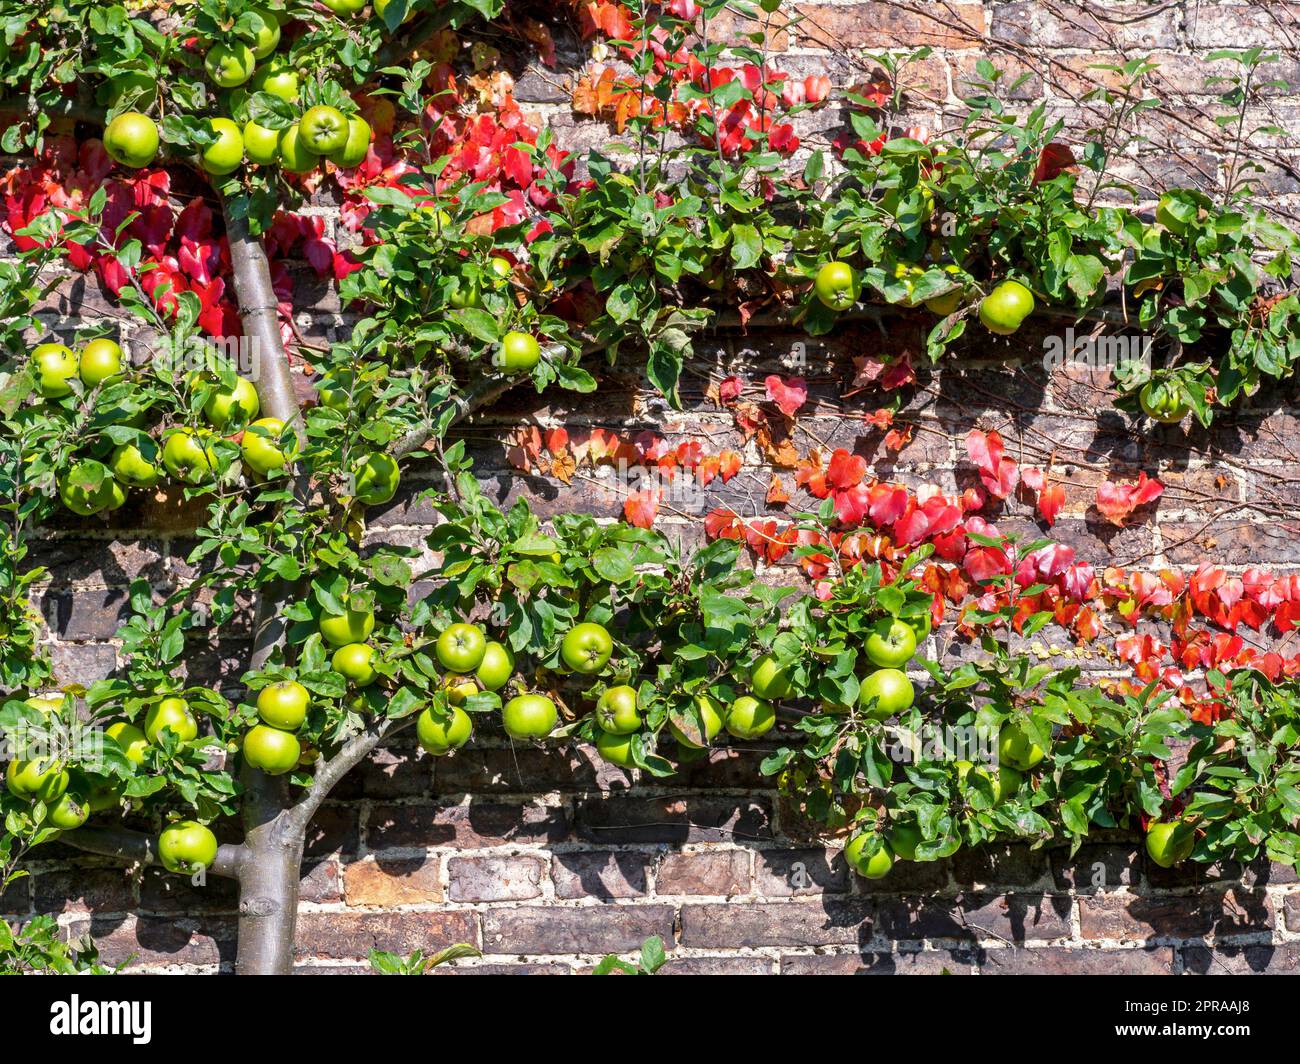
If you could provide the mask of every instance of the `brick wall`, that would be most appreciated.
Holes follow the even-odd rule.
[[[762,745],[727,748],[669,781],[636,780],[584,750],[512,748],[497,733],[444,760],[400,744],[347,778],[317,819],[304,878],[299,947],[304,971],[357,971],[370,947],[401,951],[471,941],[486,957],[458,968],[569,973],[657,933],[671,946],[671,971],[810,972],[1243,972],[1292,970],[1300,959],[1300,885],[1280,866],[1163,871],[1149,865],[1131,839],[1101,837],[1071,857],[1066,850],[973,850],[936,865],[899,865],[887,880],[872,884],[848,873],[834,841],[817,840],[758,771]],[[610,376],[595,396],[513,394],[466,432],[480,477],[502,504],[524,496],[542,516],[577,510],[613,517],[619,504],[595,489],[520,475],[506,464],[502,436],[523,418],[547,425],[655,428],[674,441],[697,437],[709,451],[744,446],[729,417],[704,398],[704,381],[726,369],[760,381],[799,340],[807,344],[810,403],[801,416],[799,448],[844,446],[868,457],[879,476],[952,488],[973,481],[961,441],[972,426],[1001,431],[1011,455],[1068,476],[1067,505],[1051,534],[1097,565],[1193,566],[1209,554],[1228,566],[1300,570],[1300,539],[1286,526],[1300,498],[1293,472],[1300,457],[1300,414],[1293,385],[1228,418],[1212,433],[1137,423],[1110,409],[1106,383],[1075,371],[1047,376],[1041,367],[1043,325],[1003,342],[978,333],[918,385],[905,413],[917,426],[912,443],[893,455],[858,415],[874,401],[839,398],[854,355],[918,342],[906,319],[887,315],[820,340],[774,330],[701,339],[680,413],[638,388],[635,374]],[[930,44],[937,50],[918,66],[910,120],[939,126],[981,55],[1032,74],[1018,95],[1043,99],[1078,129],[1089,125],[1080,98],[1092,63],[1153,51],[1165,63],[1169,106],[1146,120],[1151,138],[1121,164],[1137,181],[1212,180],[1221,159],[1197,54],[1214,47],[1268,44],[1284,54],[1277,75],[1299,84],[1300,4],[1014,2],[824,3],[797,5],[812,18],[778,38],[781,65],[798,74],[829,69],[843,86],[871,68],[846,42],[872,49]],[[61,683],[88,683],[113,671],[128,582],[142,576],[162,591],[195,576],[186,561],[194,515],[172,498],[135,499],[106,523],[61,521],[45,531],[30,560],[52,570],[40,601]],[[93,930],[107,956],[151,967],[222,971],[234,964],[234,886],[216,879],[202,891],[151,871],[140,880],[53,846],[0,900],[4,913],[55,912],[72,928]],[[1132,478],[1141,469],[1168,485],[1158,507],[1122,531],[1101,522],[1089,506],[1101,479]],[[601,143],[607,131],[571,117],[556,73],[516,67],[518,92],[553,124],[569,147]],[[371,542],[419,545],[432,518],[414,474],[393,504],[371,513]],[[234,688],[248,650],[242,625],[185,656],[191,680]],[[709,490],[708,505],[760,513],[771,471],[749,450],[744,473]],[[349,326],[335,298],[302,273],[300,325],[308,339],[327,341]],[[110,311],[101,294],[79,277],[65,283],[44,308],[53,327]],[[1282,214],[1296,189],[1293,144],[1278,137],[1258,153]],[[1047,629],[1026,648],[1044,659],[1108,670],[1112,662],[1088,659]],[[926,650],[945,661],[967,659],[973,651],[940,628]],[[1265,109],[1285,127],[1297,110],[1298,93],[1271,93]],[[1040,533],[1028,509],[1013,503],[1000,528]],[[691,542],[703,538],[697,523],[668,515],[659,522]],[[808,117],[811,140],[843,118],[831,110]],[[576,61],[577,43],[560,38],[562,65]],[[312,207],[336,222],[328,196]]]

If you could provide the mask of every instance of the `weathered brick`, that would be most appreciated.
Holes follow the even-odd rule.
[[[893,953],[873,952],[790,955],[781,957],[781,975],[969,975],[975,954],[964,950],[929,950]]]
[[[61,639],[72,641],[110,640],[130,614],[127,591],[123,589],[74,591],[68,590],[48,590],[42,597],[42,613],[51,632]]]
[[[657,935],[668,945],[673,938],[673,909],[668,905],[609,905],[568,907],[524,906],[506,909],[490,909],[483,914],[483,939],[485,952],[496,954],[555,954],[621,952],[638,949],[646,938]]]
[[[130,880],[122,869],[114,868],[74,869],[42,873],[33,877],[32,886],[34,907],[39,912],[51,913],[68,912],[129,912],[135,909],[134,891]]]
[[[963,894],[955,898],[877,899],[877,931],[895,940],[951,939],[992,940],[1017,942],[1050,940],[1067,936],[1070,929],[1071,900],[1067,897],[1042,894],[1016,894],[1001,896],[982,894]]]
[[[1173,971],[1173,948],[1164,946],[1141,949],[1086,949],[1059,947],[987,949],[979,966],[981,975],[1052,975],[1059,974],[1082,975],[1168,975]]]
[[[681,843],[761,840],[771,838],[770,809],[765,801],[751,798],[705,795],[683,795],[660,798],[612,798],[587,800],[580,803],[576,813],[576,829],[581,838],[604,843]]]
[[[448,860],[449,897],[452,901],[479,902],[527,900],[541,896],[541,883],[545,875],[545,864],[541,858],[531,855],[514,856],[454,857]]]
[[[458,961],[441,965],[433,970],[433,974],[442,976],[545,975],[573,975],[573,970],[569,965],[558,962],[502,964],[494,963],[469,963]]]
[[[870,937],[870,924],[873,913],[871,902],[826,898],[819,901],[796,901],[748,904],[741,903],[684,905],[681,910],[681,946],[693,948],[735,948],[753,946],[845,945]]]
[[[1181,948],[1182,969],[1185,974],[1220,975],[1293,974],[1300,969],[1300,944],[1292,942],[1278,945],[1267,944],[1239,946],[1223,945],[1214,946],[1190,945]]]
[[[357,913],[315,912],[299,914],[295,947],[295,956],[346,959],[367,957],[372,948],[406,955],[418,948],[428,954],[458,943],[479,944],[478,914],[461,910],[437,911],[407,911],[391,913]]]
[[[832,851],[813,849],[764,849],[755,852],[755,892],[763,896],[770,897],[804,896],[825,893],[844,893],[849,889],[850,873],[841,851]]]
[[[795,11],[805,20],[798,29],[801,44],[836,48],[849,41],[867,43],[874,48],[910,48],[924,46],[951,48],[969,48],[977,46],[985,29],[983,4],[958,2],[929,10],[921,7],[905,8],[884,1],[833,6],[816,4],[799,4]]]
[[[211,917],[200,919],[168,917],[128,916],[124,917],[94,917],[84,921],[76,920],[69,926],[73,935],[89,931],[99,949],[101,958],[107,964],[116,965],[131,961],[133,965],[212,965],[233,962],[236,937],[235,917]]]
[[[1141,864],[1138,849],[1130,846],[1099,844],[1083,845],[1071,858],[1067,850],[1055,850],[1050,853],[1053,876],[1057,887],[1082,892],[1104,891],[1122,887],[1136,887],[1139,881]]]
[[[772,975],[775,970],[775,962],[768,958],[743,956],[693,956],[673,959],[664,965],[658,972],[663,975]]]
[[[1031,850],[1028,846],[1012,844],[1008,845],[987,845],[976,848],[965,848],[952,857],[952,871],[957,884],[968,887],[1023,888],[1033,886],[1045,879],[1048,867],[1047,855],[1041,850]]]
[[[1205,890],[1193,895],[1166,897],[1132,897],[1121,895],[1086,896],[1079,899],[1080,934],[1086,939],[1114,939],[1124,941],[1140,941],[1150,938],[1197,938],[1212,934],[1220,938],[1237,934],[1257,932],[1272,927],[1272,901],[1265,895],[1242,890],[1216,891]]]
[[[1177,12],[1174,5],[1160,5],[1099,3],[1090,0],[1050,6],[1038,0],[1019,0],[995,6],[990,29],[991,38],[1037,49],[1050,48],[1081,48],[1096,49],[1121,46],[1152,48],[1167,44],[1173,39],[1177,26]]]
[[[1285,924],[1288,931],[1300,933],[1300,894],[1290,893],[1285,897],[1284,910]]]
[[[379,908],[403,905],[435,904],[443,901],[443,890],[438,859],[415,858],[411,859],[368,859],[343,865],[343,887],[345,900],[349,906]]]
[[[140,906],[143,911],[156,913],[233,912],[238,911],[238,885],[234,880],[215,876],[207,876],[204,886],[194,886],[187,876],[172,874],[155,868],[145,870],[140,889]]]
[[[568,835],[566,810],[534,804],[515,804],[482,802],[467,806],[379,806],[371,811],[368,821],[367,844],[373,850],[438,846],[475,847],[559,842]]]
[[[667,854],[660,862],[655,871],[655,887],[657,895],[687,895],[726,896],[749,893],[751,887],[750,854],[746,851],[707,851],[699,853]]]
[[[592,898],[605,901],[646,895],[648,889],[647,878],[648,854],[618,851],[578,851],[552,854],[551,876],[556,896],[563,899]]]

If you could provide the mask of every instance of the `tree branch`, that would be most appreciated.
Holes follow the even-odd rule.
[[[313,784],[307,792],[285,815],[286,823],[293,828],[304,830],[323,801],[338,783],[386,739],[414,722],[415,715],[397,720],[385,720],[352,737],[328,761],[322,760],[317,763]]]
[[[113,858],[124,864],[156,865],[161,863],[156,852],[156,840],[154,836],[124,828],[95,826],[82,828],[61,836],[60,841],[86,852]],[[237,844],[223,844],[218,847],[216,859],[207,871],[226,878],[237,878],[244,855],[244,847]]]

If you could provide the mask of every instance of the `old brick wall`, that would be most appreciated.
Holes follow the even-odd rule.
[[[888,879],[872,884],[848,873],[835,843],[816,840],[758,772],[762,746],[725,747],[670,781],[637,780],[584,751],[513,747],[497,732],[448,759],[431,759],[403,742],[351,775],[318,816],[304,879],[299,946],[304,971],[358,971],[370,947],[401,951],[470,941],[486,958],[457,969],[580,972],[606,951],[630,951],[654,933],[670,944],[674,972],[1238,972],[1294,970],[1300,960],[1300,890],[1294,873],[1277,866],[1164,871],[1150,865],[1130,838],[1099,839],[1071,858],[1065,850],[966,851],[938,865],[898,865]],[[503,504],[524,496],[542,516],[578,509],[613,518],[620,503],[594,486],[521,475],[507,464],[501,437],[518,422],[657,431],[745,452],[746,471],[709,489],[707,505],[760,514],[771,473],[703,392],[725,369],[759,381],[804,341],[811,401],[800,417],[796,446],[855,449],[884,477],[951,488],[973,480],[961,441],[971,426],[999,430],[1015,458],[1068,476],[1067,505],[1051,534],[1096,565],[1193,566],[1210,554],[1230,568],[1300,569],[1300,539],[1295,532],[1300,425],[1294,386],[1260,398],[1210,433],[1136,422],[1110,408],[1106,382],[1075,371],[1048,377],[1041,367],[1045,322],[1007,342],[977,334],[933,372],[924,372],[904,413],[916,426],[912,443],[893,455],[860,416],[874,397],[840,398],[854,355],[916,343],[915,323],[890,314],[817,341],[772,329],[702,338],[678,412],[639,387],[636,373],[610,375],[595,397],[512,395],[466,431],[481,479]],[[1164,63],[1167,107],[1144,120],[1148,136],[1119,166],[1138,183],[1214,182],[1223,162],[1199,56],[1212,47],[1271,45],[1284,56],[1276,74],[1300,87],[1300,3],[850,2],[796,5],[811,18],[778,38],[780,65],[798,75],[828,69],[843,86],[870,71],[861,50],[934,46],[909,77],[914,91],[908,120],[938,128],[981,55],[1031,75],[1017,94],[1027,104],[1042,98],[1078,130],[1090,124],[1080,96],[1099,74],[1088,65],[1151,52]],[[125,615],[128,582],[142,576],[162,591],[195,576],[186,562],[194,516],[172,498],[134,499],[108,523],[63,521],[44,531],[31,560],[52,571],[40,601],[61,683],[89,683],[117,666],[114,631]],[[151,871],[141,879],[55,847],[0,899],[4,913],[56,912],[72,928],[93,930],[107,956],[162,970],[229,971],[234,958],[234,886],[215,879],[203,890]],[[1160,504],[1123,531],[1104,524],[1090,508],[1099,481],[1134,477],[1142,469],[1168,485]],[[574,146],[598,144],[608,133],[570,116],[561,77],[547,70],[516,68],[518,91]],[[197,643],[185,660],[190,677],[238,691],[248,634],[238,626],[215,642]],[[395,503],[372,514],[371,542],[419,544],[432,518],[414,474]],[[336,299],[302,272],[300,325],[307,339],[326,343],[349,325]],[[94,285],[75,277],[45,307],[52,327],[112,312]],[[1257,152],[1282,214],[1296,189],[1291,142],[1278,137]],[[1114,662],[1086,658],[1047,629],[1027,649],[1045,659],[1112,670]],[[1271,93],[1264,108],[1283,128],[1294,129],[1299,90]],[[960,661],[974,652],[940,628],[926,650],[945,660]],[[999,527],[1041,534],[1028,509],[1013,502]],[[659,521],[691,542],[703,539],[697,520],[668,514]],[[806,140],[841,123],[835,109],[809,116]],[[312,208],[337,224],[327,196]]]

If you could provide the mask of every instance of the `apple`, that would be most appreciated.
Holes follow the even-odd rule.
[[[47,808],[47,818],[52,826],[60,830],[74,830],[84,825],[90,814],[89,806],[69,792],[65,792],[55,803]]]
[[[270,12],[258,9],[253,9],[249,12],[257,19],[256,37],[252,47],[252,53],[256,59],[265,59],[274,52],[281,38],[281,29],[279,24]]]
[[[260,405],[256,389],[251,381],[243,377],[236,377],[234,384],[228,387],[218,382],[203,405],[203,414],[215,428],[235,430],[251,422],[258,414]]]
[[[264,476],[274,470],[282,468],[288,463],[288,457],[278,444],[285,427],[284,422],[277,418],[263,418],[253,422],[244,432],[241,443],[241,454],[245,462],[255,473]]]
[[[616,735],[626,735],[636,731],[641,727],[642,719],[638,704],[638,694],[635,688],[627,685],[622,685],[608,688],[597,701],[594,715],[597,723],[604,732]]]
[[[454,672],[446,672],[443,677],[443,688],[449,703],[454,706],[463,706],[468,699],[479,693],[480,689],[475,679],[471,675]]]
[[[158,84],[156,78],[142,71],[129,71],[109,79],[109,104],[115,107],[124,100],[129,104],[149,107],[156,101]]]
[[[1026,317],[1033,312],[1035,305],[1033,294],[1027,287],[1016,281],[1004,281],[981,301],[979,311],[980,321],[992,332],[999,335],[1010,335],[1016,332]]]
[[[198,735],[198,723],[185,700],[178,697],[171,696],[162,699],[150,708],[145,717],[144,734],[150,744],[159,744],[161,733],[165,730],[169,731],[181,742],[188,742]]]
[[[201,167],[208,173],[218,176],[223,176],[231,173],[241,165],[244,153],[244,145],[239,126],[231,119],[222,117],[208,119],[208,130],[218,135],[218,140],[202,149],[199,159]]]
[[[848,263],[836,260],[826,263],[819,269],[814,282],[814,291],[819,301],[829,309],[837,311],[846,310],[856,302],[858,291],[858,281],[854,270]]]
[[[1145,842],[1147,852],[1152,861],[1160,867],[1169,868],[1184,861],[1190,856],[1195,844],[1194,829],[1186,821],[1153,821],[1148,827]]]
[[[868,659],[876,666],[887,668],[898,668],[906,664],[915,653],[917,642],[916,634],[909,625],[897,619],[893,619],[885,623],[878,623],[874,631],[866,640],[865,648]]]
[[[102,812],[120,806],[124,785],[116,781],[101,781],[90,784],[86,794],[86,804],[90,813]]]
[[[298,121],[298,134],[304,145],[309,151],[319,156],[341,151],[347,146],[349,138],[349,124],[346,116],[339,109],[326,105],[318,105],[308,109]]]
[[[99,512],[119,508],[126,500],[126,492],[102,464],[88,460],[75,463],[67,473],[58,480],[59,497],[66,508],[80,516],[90,516]],[[97,471],[101,478],[98,487],[88,486],[94,479]]]
[[[687,734],[673,721],[669,721],[669,731],[682,747],[688,749],[701,749],[720,733],[723,727],[725,710],[717,700],[708,694],[694,696],[693,702],[704,726],[703,745]]]
[[[1190,407],[1185,400],[1181,390],[1177,385],[1162,381],[1153,381],[1146,384],[1139,393],[1139,401],[1141,408],[1146,415],[1156,421],[1167,424],[1175,424],[1182,421],[1190,411]]]
[[[111,723],[105,730],[105,735],[122,749],[128,761],[137,766],[143,763],[150,744],[145,734],[136,726],[125,721]]]
[[[507,281],[512,277],[514,266],[510,260],[502,256],[492,256],[489,262],[489,269],[499,285]]]
[[[321,635],[329,645],[340,647],[353,643],[365,642],[374,631],[375,621],[373,612],[348,608],[346,613],[341,615],[323,614],[318,624]]]
[[[245,154],[249,161],[261,165],[271,165],[279,160],[280,133],[250,120],[243,126],[242,137]]]
[[[120,378],[122,369],[122,352],[120,346],[111,339],[101,338],[88,342],[82,349],[79,356],[79,375],[86,388],[92,388],[102,383]]]
[[[256,706],[262,722],[274,728],[286,731],[297,731],[305,721],[310,704],[310,694],[304,686],[296,681],[281,680],[264,687],[258,694]]]
[[[867,833],[861,833],[850,839],[844,850],[845,861],[866,879],[880,879],[887,875],[892,868],[894,861],[894,856],[887,843],[882,841],[880,848],[870,857],[864,857],[863,852],[866,842],[871,836]]]
[[[283,130],[280,135],[279,146],[280,161],[283,168],[294,173],[307,173],[319,166],[319,156],[310,150],[304,138],[300,136],[298,124],[294,124]]]
[[[524,694],[511,699],[503,706],[502,717],[504,729],[510,737],[517,740],[542,739],[549,735],[558,722],[558,710],[550,698],[537,694]]]
[[[16,797],[34,801],[39,800],[49,804],[58,799],[67,789],[70,777],[60,762],[47,759],[14,759],[9,762],[5,775],[7,789]]]
[[[775,655],[769,653],[759,657],[750,673],[750,687],[754,694],[762,699],[779,699],[788,695],[791,689],[791,681],[785,666],[780,664]]]
[[[728,732],[737,738],[744,740],[758,739],[773,727],[776,721],[775,711],[771,703],[748,695],[737,697],[728,710],[725,724]]]
[[[471,673],[479,667],[485,655],[487,642],[485,633],[479,626],[462,622],[451,625],[440,634],[435,645],[436,658],[444,668],[463,674]]]
[[[259,68],[255,74],[251,84],[254,92],[263,92],[291,103],[297,101],[300,89],[299,75],[285,60],[274,59]]]
[[[351,410],[352,404],[351,392],[354,386],[354,376],[351,370],[344,369],[332,369],[321,377],[316,386],[321,406],[346,414]]]
[[[873,672],[860,684],[859,707],[872,719],[883,720],[905,711],[913,705],[915,694],[912,683],[902,671],[892,668],[884,668]]]
[[[607,762],[623,768],[636,768],[634,752],[634,733],[620,733],[600,730],[596,738],[595,745],[598,753]]]
[[[923,841],[923,837],[918,826],[914,820],[893,823],[887,835],[889,846],[895,857],[910,861],[914,861],[917,846]]]
[[[157,846],[160,861],[167,870],[174,873],[191,874],[208,867],[216,860],[218,844],[215,836],[208,827],[191,820],[185,820],[171,824],[160,833]]]
[[[538,340],[531,335],[517,331],[511,331],[506,333],[501,342],[498,354],[498,367],[508,373],[517,373],[532,370],[541,360],[541,349]]]
[[[1046,751],[1030,738],[1021,721],[1011,720],[1003,725],[999,734],[998,753],[1000,762],[1022,771],[1029,771],[1043,760]]]
[[[103,142],[106,153],[117,162],[129,168],[140,168],[150,165],[156,158],[159,150],[160,140],[157,126],[151,118],[139,112],[129,111],[118,115],[111,120],[105,130]]]
[[[233,44],[215,44],[208,51],[204,60],[204,67],[210,79],[217,85],[223,88],[234,88],[247,82],[252,75],[256,65],[253,50],[241,41]]]
[[[454,749],[463,746],[470,738],[473,729],[471,717],[462,709],[456,706],[451,706],[446,716],[436,717],[427,709],[421,711],[416,720],[417,739],[423,749],[436,756],[442,756]]]
[[[319,0],[322,4],[330,10],[338,14],[349,15],[358,13],[364,9],[368,0]]]
[[[79,365],[77,357],[67,346],[56,343],[43,343],[32,350],[32,358],[37,374],[37,384],[42,396],[46,398],[61,398],[70,394],[73,390],[69,382],[78,375]]]
[[[335,650],[331,660],[331,666],[333,670],[343,676],[355,687],[367,687],[377,679],[377,673],[372,664],[375,654],[374,648],[368,644],[360,642],[352,642],[344,645]]]
[[[263,724],[257,724],[247,732],[243,741],[243,755],[247,764],[272,776],[283,775],[297,767],[302,753],[301,745],[296,736],[289,732]]]
[[[168,431],[164,438],[162,453],[163,465],[172,476],[189,484],[198,484],[208,480],[217,469],[217,460],[210,435],[187,427],[177,427]]]
[[[613,651],[613,641],[608,631],[601,625],[590,622],[582,622],[570,629],[563,638],[560,649],[561,659],[569,670],[584,675],[593,675],[601,671],[609,661]]]
[[[363,457],[353,468],[354,497],[367,506],[381,505],[389,501],[394,497],[400,480],[398,462],[390,456],[381,452],[373,452]]]
[[[971,775],[986,782],[992,794],[994,803],[1000,803],[1007,797],[1018,791],[1024,780],[1023,775],[1015,769],[1008,766],[1001,766],[995,773],[986,766],[976,766],[970,761],[957,761],[955,765],[959,780],[965,782]]]
[[[347,138],[342,148],[329,152],[326,157],[337,166],[344,169],[354,168],[364,161],[367,155],[371,138],[371,129],[368,123],[358,115],[350,115],[347,119]]]
[[[486,691],[495,691],[504,686],[512,674],[515,666],[514,654],[501,643],[489,641],[486,645],[483,659],[475,672],[476,678]]]
[[[373,0],[372,7],[375,15],[383,21],[386,11],[394,0]],[[406,0],[406,11],[401,21],[401,25],[407,23],[415,15],[414,6],[414,0]]]

